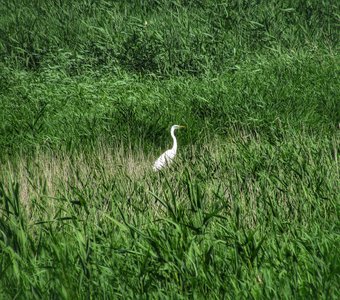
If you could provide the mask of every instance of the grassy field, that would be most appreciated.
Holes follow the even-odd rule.
[[[339,153],[340,121],[339,47],[338,38],[339,8],[336,1],[140,1],[48,1],[0,0],[0,298],[5,299],[137,299],[338,299],[340,295]],[[154,161],[172,143],[169,132],[171,124],[186,124],[186,129],[177,131],[179,150],[174,164],[163,172],[155,173],[151,168]]]

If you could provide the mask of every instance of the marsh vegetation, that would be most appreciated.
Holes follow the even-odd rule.
[[[37,299],[145,298],[280,299],[339,299],[339,121],[339,57],[336,24],[340,19],[336,1],[135,1],[130,3],[103,1],[2,1],[0,7],[0,270],[0,298]],[[184,124],[187,128],[177,134],[179,146],[174,165],[160,173],[152,172],[152,165],[157,156],[171,145],[169,130],[171,124]]]

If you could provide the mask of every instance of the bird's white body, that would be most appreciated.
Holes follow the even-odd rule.
[[[185,126],[175,125],[173,125],[171,128],[171,135],[173,139],[173,147],[170,149],[164,152],[155,162],[153,166],[153,170],[156,171],[158,171],[162,169],[171,163],[175,157],[177,152],[177,140],[174,133],[176,129],[183,127]]]
[[[160,170],[167,165],[169,165],[173,160],[176,155],[176,150],[170,149],[169,149],[160,156],[155,162],[153,168],[154,171],[158,171]]]

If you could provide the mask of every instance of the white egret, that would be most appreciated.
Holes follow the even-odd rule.
[[[177,149],[177,140],[175,136],[175,130],[180,128],[184,128],[186,126],[177,125],[173,125],[171,128],[170,132],[173,139],[173,147],[170,149],[164,152],[155,162],[153,166],[153,170],[156,171],[158,171],[162,169],[171,163],[176,155]]]

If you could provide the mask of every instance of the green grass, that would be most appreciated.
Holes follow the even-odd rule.
[[[273,144],[261,135],[241,133],[239,137],[234,137],[215,145],[182,148],[176,165],[162,174],[155,174],[150,170],[151,157],[129,149],[129,145],[122,145],[116,149],[101,147],[94,153],[76,152],[73,156],[37,153],[35,158],[22,158],[1,167],[1,197],[2,201],[1,226],[2,235],[1,286],[5,295],[34,295],[38,297],[99,297],[112,296],[125,298],[146,295],[157,297],[169,296],[198,297],[208,294],[215,298],[253,297],[258,298],[324,297],[335,298],[338,294],[339,248],[337,207],[338,169],[333,157],[337,141],[306,136],[285,134],[281,142]]]
[[[339,19],[339,9],[335,1],[160,1],[136,1],[132,3],[96,1],[61,2],[3,1],[0,6],[0,190],[0,298],[37,299],[103,298],[216,299],[336,299],[340,297],[339,224],[339,127],[340,121],[339,60],[336,24]],[[171,143],[169,129],[171,124],[183,124],[188,128],[177,132],[179,148],[175,163],[163,172],[155,174],[151,168],[154,161]]]

